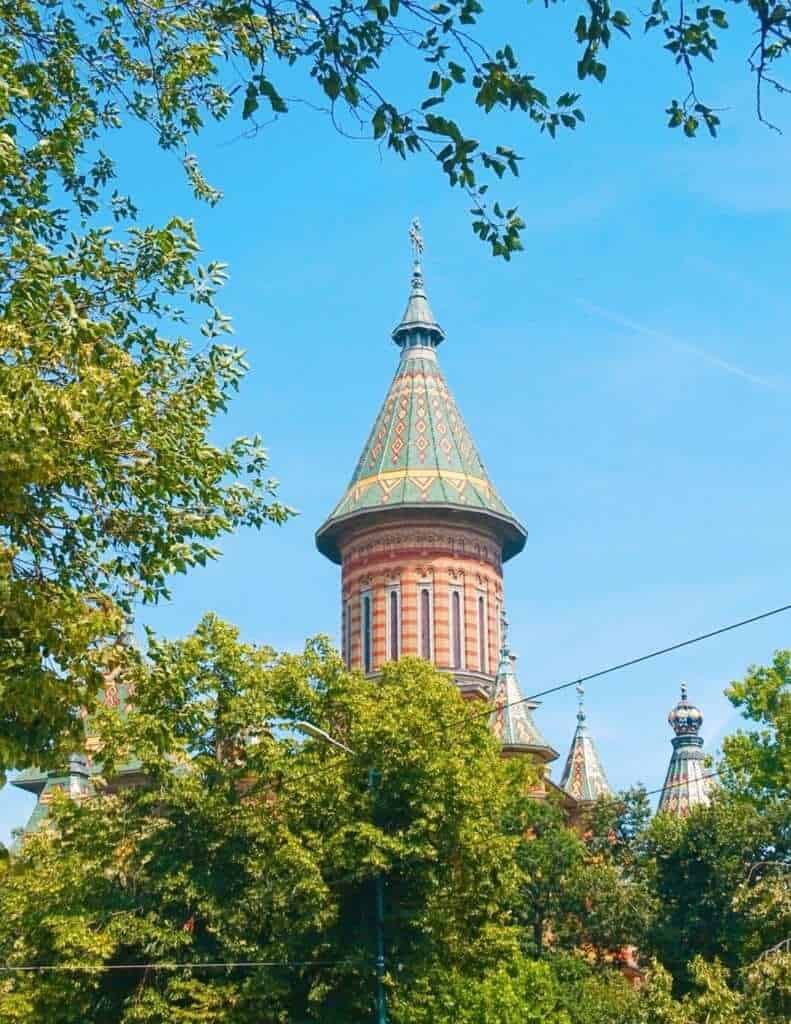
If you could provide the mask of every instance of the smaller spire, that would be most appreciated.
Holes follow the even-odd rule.
[[[702,738],[699,734],[703,721],[703,715],[699,708],[689,701],[686,682],[681,682],[681,698],[668,714],[668,721],[675,734],[672,740],[673,749],[663,789],[659,799],[658,811],[685,817],[693,806],[708,803],[712,786],[710,773],[706,769]]]
[[[508,622],[504,609],[501,614],[501,657],[495,679],[493,701],[494,707],[490,720],[492,730],[501,743],[505,754],[530,754],[542,762],[554,760],[558,755],[542,735],[531,713],[539,705],[523,698],[516,673],[516,657],[511,653],[508,643]]]
[[[599,798],[613,795],[597,748],[587,728],[584,704],[584,688],[582,682],[577,682],[576,687],[578,705],[577,716],[577,725],[566,762],[560,784],[561,788],[577,800],[584,803],[595,801]]]
[[[422,255],[425,247],[419,220],[414,218],[410,226],[409,234],[413,257],[413,266],[410,292],[406,308],[400,322],[392,333],[393,340],[402,348],[409,348],[417,346],[428,347],[435,347],[441,343],[445,336],[444,332],[437,322],[430,307],[424,284],[422,265]]]

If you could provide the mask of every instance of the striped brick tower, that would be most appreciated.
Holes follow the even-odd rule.
[[[346,491],[315,537],[320,552],[342,567],[342,651],[348,666],[374,675],[385,662],[407,655],[422,656],[450,674],[465,697],[491,699],[502,647],[503,563],[524,548],[527,532],[507,508],[490,480],[440,369],[436,351],[446,336],[432,313],[426,294],[421,263],[422,241],[416,221],[412,228],[414,260],[410,292],[404,315],[391,335],[401,354],[397,370]]]

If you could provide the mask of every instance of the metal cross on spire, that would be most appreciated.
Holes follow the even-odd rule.
[[[412,221],[410,227],[409,234],[412,251],[415,262],[419,262],[422,256],[424,249],[424,243],[421,226],[419,220],[416,216]]]
[[[575,687],[578,700],[578,710],[577,717],[579,721],[583,721],[585,717],[584,704],[584,686],[582,682],[578,682]]]

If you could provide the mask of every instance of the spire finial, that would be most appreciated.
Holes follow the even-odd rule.
[[[584,687],[582,682],[577,682],[575,689],[577,694],[578,706],[577,719],[580,724],[584,722],[586,717],[584,707]]]
[[[700,709],[690,702],[688,698],[687,682],[681,682],[681,696],[679,702],[671,711],[667,719],[677,736],[697,735],[703,722],[703,717]]]
[[[401,321],[392,333],[393,339],[399,347],[405,350],[413,347],[434,348],[444,339],[444,333],[435,319],[430,307],[425,289],[421,260],[424,249],[424,242],[419,218],[415,217],[411,222],[409,232],[410,244],[413,256],[413,263],[410,292],[406,308]]]
[[[420,221],[417,217],[414,217],[411,222],[409,233],[411,248],[415,264],[419,264],[424,250],[424,243]]]

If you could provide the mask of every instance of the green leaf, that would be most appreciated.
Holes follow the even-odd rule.
[[[249,119],[258,108],[258,91],[254,83],[250,82],[246,88],[245,98],[242,115],[243,119]]]

